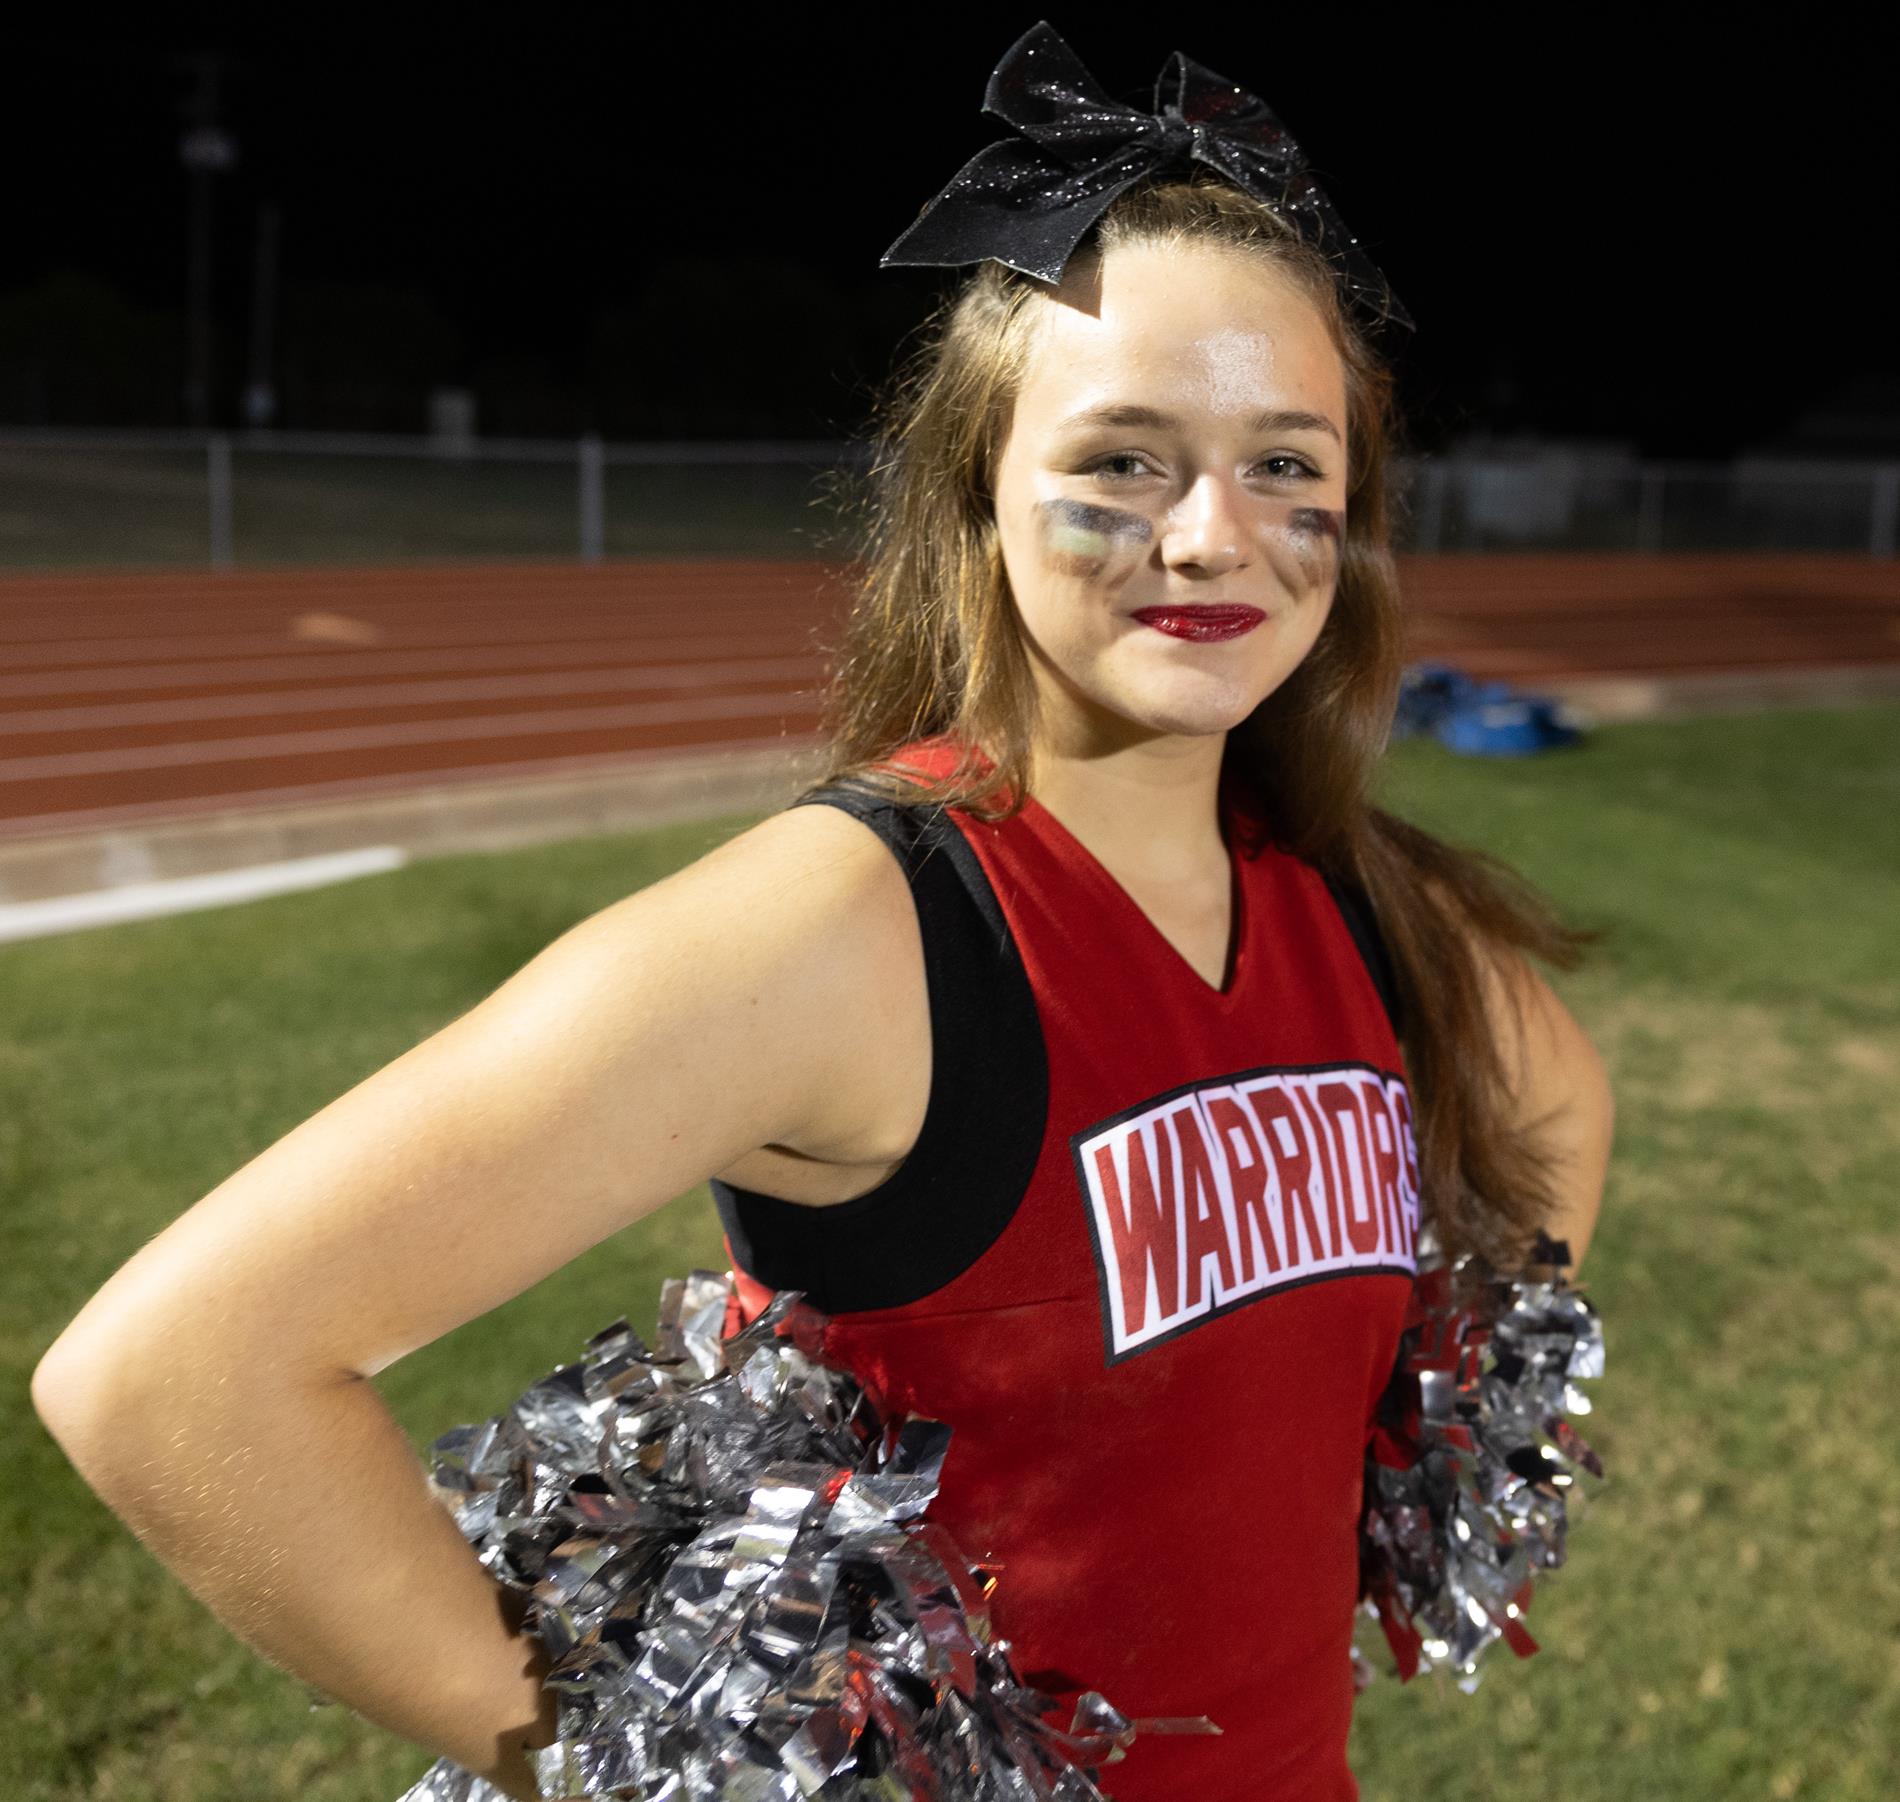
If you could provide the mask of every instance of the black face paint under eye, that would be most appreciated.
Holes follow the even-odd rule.
[[[1284,530],[1288,547],[1298,561],[1309,583],[1318,584],[1331,578],[1336,571],[1343,546],[1344,512],[1314,507],[1301,507],[1290,510]]]
[[[1294,508],[1289,517],[1289,527],[1294,531],[1329,538],[1337,542],[1343,538],[1344,513],[1315,507]]]
[[[1153,526],[1143,515],[1103,505],[1060,497],[1038,503],[1045,544],[1052,564],[1064,573],[1082,577],[1100,576],[1111,561],[1142,551],[1152,540]]]

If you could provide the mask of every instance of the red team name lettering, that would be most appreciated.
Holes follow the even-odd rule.
[[[1110,1363],[1274,1290],[1322,1277],[1369,1271],[1417,1273],[1418,1167],[1409,1097],[1403,1079],[1362,1064],[1314,1070],[1276,1070],[1227,1078],[1145,1103],[1074,1136],[1071,1145],[1091,1220]]]

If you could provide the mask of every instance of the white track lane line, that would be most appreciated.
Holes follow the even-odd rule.
[[[408,861],[408,853],[400,846],[383,846],[319,855],[199,876],[132,883],[97,892],[0,905],[0,942],[15,941],[232,904],[323,886],[400,867]]]
[[[385,647],[359,647],[343,654],[305,653],[289,657],[210,660],[191,658],[114,664],[106,662],[26,674],[0,674],[0,698],[28,698],[132,689],[178,687],[199,690],[246,681],[307,681],[339,675],[440,674],[549,666],[585,670],[606,651],[633,653],[656,671],[713,668],[732,658],[733,639],[729,636],[666,642],[664,659],[654,658],[652,646],[618,640],[576,645],[546,638],[534,644],[393,651]],[[755,655],[799,657],[816,664],[824,657],[808,640],[789,634],[778,640],[747,639]]]
[[[114,728],[329,711],[364,711],[464,701],[502,700],[646,690],[687,691],[714,686],[740,688],[763,683],[788,684],[796,679],[822,674],[822,666],[813,658],[736,659],[728,663],[656,667],[644,664],[601,664],[573,671],[507,674],[201,695],[186,699],[107,703],[7,711],[4,722],[9,733],[110,730]]]
[[[0,819],[0,850],[10,842],[31,843],[35,837],[132,825],[162,826],[226,812],[247,813],[283,805],[427,795],[433,798],[467,785],[644,772],[676,759],[701,760],[732,754],[743,756],[769,751],[788,759],[817,755],[824,745],[820,734],[808,732],[623,750],[488,764],[469,764],[425,773],[388,771],[362,776],[255,789],[230,790]]]
[[[811,715],[819,711],[818,700],[793,690],[775,689],[764,693],[692,700],[635,702],[616,706],[543,710],[510,714],[468,715],[436,720],[201,739],[93,752],[43,753],[0,759],[0,783],[137,772],[353,750],[375,750],[545,736],[592,730],[632,730],[658,724],[701,724],[720,720]]]
[[[378,643],[352,645],[349,656],[366,664],[392,652],[490,648],[497,656],[556,642],[583,652],[605,646],[646,654],[680,656],[702,647],[709,656],[729,655],[733,644],[768,632],[785,630],[788,616],[797,627],[828,623],[811,614],[790,614],[785,608],[761,609],[741,616],[710,606],[698,608],[699,621],[716,623],[720,632],[685,634],[669,622],[640,630],[640,622],[608,621],[593,629],[550,612],[539,621],[516,614],[504,622],[446,621],[436,631],[392,631]],[[0,644],[8,667],[24,670],[82,665],[95,667],[140,660],[177,659],[213,661],[220,658],[272,656],[290,667],[333,652],[330,645],[318,639],[294,639],[284,629],[251,630],[199,635],[170,634],[133,638],[120,635]]]

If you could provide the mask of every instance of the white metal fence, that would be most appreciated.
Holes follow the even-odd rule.
[[[77,432],[0,430],[0,567],[390,561],[469,556],[563,557],[749,555],[848,556],[856,546],[838,478],[863,469],[868,447],[842,442],[637,443],[306,433]],[[1401,464],[1396,542],[1402,551],[1605,550],[1648,552],[1803,549],[1891,558],[1900,552],[1900,465],[1750,460],[1724,464],[1650,462],[1553,446],[1509,454],[1462,454]]]
[[[1726,464],[1455,456],[1415,462],[1405,476],[1405,547],[1419,552],[1497,549],[1611,549],[1643,552],[1757,550],[1854,552],[1893,559],[1900,547],[1900,463],[1855,463],[1749,458]]]

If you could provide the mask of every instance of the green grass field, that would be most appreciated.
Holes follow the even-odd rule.
[[[1430,745],[1399,746],[1388,769],[1392,803],[1439,832],[1504,853],[1609,940],[1590,967],[1556,983],[1610,1060],[1619,1100],[1618,1148],[1583,1283],[1604,1316],[1608,1366],[1585,1430],[1611,1474],[1578,1509],[1569,1565],[1542,1578],[1528,1624],[1545,1649],[1522,1663],[1493,1647],[1478,1692],[1385,1676],[1360,1700],[1353,1753],[1367,1802],[1562,1796],[1566,1802],[1735,1802],[1741,1798],[1889,1802],[1900,1790],[1900,1223],[1893,1173],[1900,1155],[1900,706],[1615,727],[1572,750],[1515,764],[1460,760]],[[0,1282],[9,1478],[0,1499],[13,1582],[0,1589],[0,1797],[115,1802],[388,1802],[430,1758],[337,1708],[310,1711],[303,1688],[233,1640],[90,1494],[31,1414],[26,1380],[39,1354],[97,1285],[159,1228],[271,1140],[479,999],[576,919],[690,860],[745,822],[732,820],[517,853],[440,859],[320,892],[0,949]],[[650,1332],[662,1277],[721,1262],[717,1227],[703,1189],[596,1249],[518,1299],[390,1368],[378,1385],[419,1450],[450,1424],[487,1417],[622,1312]]]

